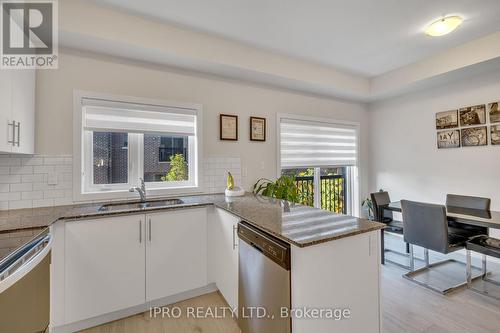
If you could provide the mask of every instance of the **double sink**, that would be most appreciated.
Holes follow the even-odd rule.
[[[172,206],[185,204],[182,200],[178,199],[168,199],[166,200],[150,201],[144,202],[122,203],[114,203],[106,204],[100,207],[98,211],[105,212],[122,211],[139,209],[167,207]]]

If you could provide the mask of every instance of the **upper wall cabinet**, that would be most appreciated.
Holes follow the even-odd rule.
[[[34,154],[35,96],[35,70],[0,70],[0,153]]]

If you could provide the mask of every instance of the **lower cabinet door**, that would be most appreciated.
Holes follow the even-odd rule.
[[[146,297],[148,301],[158,299],[205,286],[207,282],[207,214],[206,208],[194,208],[149,214],[146,215],[147,232],[146,253]]]
[[[216,230],[215,243],[216,280],[216,284],[219,290],[231,308],[236,308],[238,305],[238,238],[236,230],[239,220],[237,217],[217,207],[215,210]]]
[[[145,224],[145,215],[132,215],[90,220],[72,221],[65,223],[65,322],[70,323],[141,304],[145,302]]]

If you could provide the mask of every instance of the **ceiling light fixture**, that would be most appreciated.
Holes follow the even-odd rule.
[[[459,16],[447,16],[435,21],[427,26],[425,32],[427,35],[435,37],[447,35],[453,31],[463,22],[463,18]]]

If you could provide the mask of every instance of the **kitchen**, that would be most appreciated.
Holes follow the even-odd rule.
[[[121,7],[112,1],[72,1],[57,2],[57,69],[4,69],[0,70],[4,140],[0,145],[0,255],[4,269],[20,258],[32,264],[4,272],[2,291],[11,313],[22,314],[7,296],[9,278],[41,273],[51,286],[42,290],[45,311],[37,311],[47,322],[30,331],[73,332],[93,328],[126,330],[124,322],[140,331],[161,331],[161,325],[169,325],[170,331],[196,331],[197,319],[151,317],[150,311],[165,311],[183,303],[196,310],[196,300],[209,300],[200,308],[282,308],[298,311],[294,316],[268,321],[231,315],[215,319],[210,331],[224,331],[220,323],[244,332],[288,331],[301,332],[369,332],[396,331],[405,321],[416,326],[389,301],[392,277],[397,275],[396,286],[403,273],[384,261],[382,223],[372,221],[362,199],[383,187],[397,200],[409,198],[440,203],[445,192],[490,196],[495,210],[494,147],[462,149],[473,157],[465,162],[451,155],[458,168],[447,173],[436,167],[427,178],[442,177],[432,186],[421,172],[446,156],[444,151],[432,150],[433,159],[420,166],[420,132],[435,111],[498,100],[495,54],[467,54],[472,33],[453,46],[464,49],[463,64],[450,65],[448,82],[439,88],[432,88],[441,73],[432,72],[432,64],[414,78],[409,71],[429,60],[422,55],[389,75],[387,66],[370,80],[353,72],[278,52],[190,27],[188,16],[184,25],[154,17],[130,3]],[[493,45],[499,34],[471,19],[450,36],[466,33],[469,23],[480,45]],[[148,10],[174,14],[189,9],[173,3],[162,6],[152,1]],[[460,177],[460,164],[479,169],[476,183]],[[415,156],[391,135],[402,138],[403,130],[410,130]],[[429,42],[446,63],[452,45],[439,47]],[[425,118],[412,111],[418,100],[430,110]],[[402,240],[385,231],[385,244],[401,246]],[[496,325],[496,306],[487,312],[488,323]],[[418,127],[395,126],[411,119]],[[281,328],[255,328],[266,322]],[[457,10],[474,12],[474,6],[465,5]],[[15,322],[2,316],[0,326]],[[302,318],[301,308],[310,315],[321,318]],[[293,190],[278,195],[274,188]],[[462,74],[468,81],[452,82]],[[404,155],[404,159],[392,159],[393,153]],[[210,25],[220,15],[213,11]],[[473,160],[489,161],[479,167]],[[348,13],[353,9],[336,4]],[[478,78],[469,73],[476,67]],[[399,286],[415,292],[411,285]],[[412,160],[419,168],[404,163]]]

